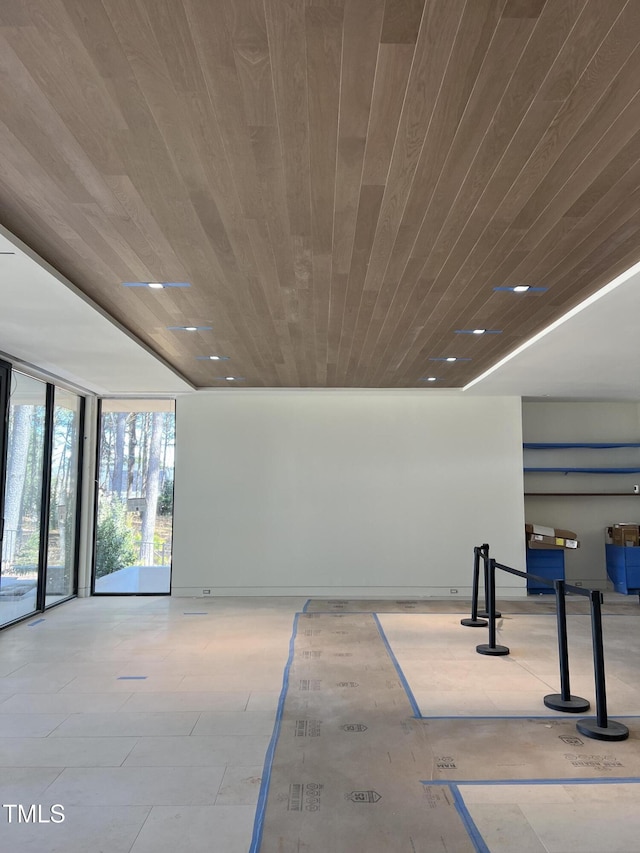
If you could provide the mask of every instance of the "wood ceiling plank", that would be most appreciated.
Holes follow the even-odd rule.
[[[379,44],[385,5],[384,0],[345,0],[344,4],[341,65],[339,133],[340,137],[366,139],[370,121],[374,81],[378,59]],[[397,97],[404,87],[395,93]]]
[[[382,186],[386,184],[397,131],[414,54],[414,47],[410,45],[380,45],[367,136],[367,141],[362,182],[368,185],[378,184]]]
[[[345,274],[349,272],[357,223],[358,201],[360,191],[365,144],[364,138],[339,137],[338,141],[336,171],[334,220],[333,227],[333,267],[338,274]]]
[[[416,43],[425,4],[425,0],[386,0],[384,17],[381,38],[381,43],[406,44],[412,44]]]
[[[292,357],[287,322],[283,306],[280,279],[276,265],[268,227],[265,222],[256,220],[247,220],[247,229],[256,261],[257,267],[260,271],[260,280],[265,291],[271,315],[277,331],[278,339],[281,345],[282,362],[293,377],[295,373],[295,364]]]
[[[166,68],[173,89],[180,94],[205,91],[205,82],[201,66],[199,62],[186,10],[182,3],[176,3],[171,0],[139,0],[150,29],[154,36],[155,44]]]
[[[294,0],[265,0],[267,27],[273,72],[276,107],[285,176],[290,233],[300,236],[311,236],[311,208],[309,166],[310,159],[309,146],[305,21],[305,5]]]
[[[508,18],[538,18],[544,9],[547,0],[508,0],[502,16]]]
[[[315,359],[316,337],[314,322],[314,284],[312,272],[312,237],[294,235],[292,239],[292,248],[294,264],[295,286],[298,314],[297,318],[298,330],[296,337],[299,348],[298,357],[304,364],[303,371],[305,387],[312,386],[315,381]]]
[[[184,273],[184,268],[173,251],[157,221],[128,176],[121,176],[105,176],[105,181],[125,213],[127,218],[123,223],[124,227],[135,229],[139,232],[140,238],[152,245],[156,262],[165,272],[169,281],[180,281]],[[148,262],[151,266],[151,255]]]
[[[99,163],[106,161],[113,167],[116,158],[104,154],[106,146],[103,142],[94,146],[95,134],[84,134],[84,147],[59,113],[60,104],[51,101],[48,95],[41,87],[43,80],[39,74],[37,80],[25,67],[21,58],[6,41],[0,39],[0,84],[2,95],[4,121],[10,122],[14,133],[21,141],[46,168],[72,202],[89,202],[95,199],[108,206],[113,202],[91,157],[96,157]],[[24,60],[30,62],[31,50],[40,53],[45,46],[39,42],[38,34],[33,34],[31,28],[25,28],[20,35],[30,37],[17,39]],[[62,110],[63,114],[68,110],[65,103]],[[47,85],[49,87],[53,78],[49,78]]]
[[[277,129],[273,127],[252,128],[251,139],[252,149],[256,164],[257,176],[264,206],[264,219],[259,218],[267,227],[281,287],[292,287],[295,281],[292,247],[289,229],[289,218],[287,205],[284,168],[282,163]]]
[[[226,155],[225,160],[231,172],[244,216],[248,218],[260,218],[264,212],[252,149],[249,129],[245,120],[244,101],[232,43],[218,5],[205,0],[185,0],[188,21],[215,119],[223,140]]]
[[[307,49],[309,125],[317,130],[310,137],[310,176],[312,243],[311,285],[309,297],[312,310],[312,328],[309,332],[309,349],[312,353],[314,384],[324,384],[326,377],[331,269],[331,260],[333,245],[338,129],[344,8],[336,5],[327,8],[318,6],[308,7],[305,15]]]
[[[305,18],[308,80],[308,118],[310,126],[316,129],[309,139],[310,167],[311,221],[314,253],[323,255],[332,253],[334,203],[335,189],[342,43],[343,13],[342,8],[307,7]]]
[[[337,273],[334,267],[331,276],[331,293],[330,297],[327,347],[327,387],[334,387],[338,386],[338,361],[343,319],[345,313],[346,299],[348,288],[348,274]]]
[[[326,385],[327,379],[329,352],[329,324],[331,289],[331,280],[332,258],[331,254],[322,255],[314,253],[313,258],[313,309],[315,340],[315,385],[322,387]]]
[[[357,321],[363,283],[365,278],[384,190],[383,186],[363,184],[361,187],[353,252],[346,290],[336,366],[336,381],[342,383],[347,370],[352,340],[353,330]]]
[[[246,123],[250,126],[273,126],[276,122],[275,103],[271,63],[264,5],[262,0],[240,0],[226,5],[224,9],[233,49],[235,63],[243,99]]]
[[[359,201],[364,166],[365,142],[370,122],[374,82],[378,57],[378,45],[384,13],[384,0],[346,0],[344,11],[339,117],[332,241],[332,261],[329,273],[329,297],[327,322],[326,383],[335,386],[340,341],[348,287],[348,279],[356,233]],[[318,281],[318,287],[327,286],[325,275]],[[404,79],[405,86],[409,68],[407,64]]]
[[[30,19],[28,11],[23,0],[4,0],[0,6],[0,27],[23,27],[30,25]]]

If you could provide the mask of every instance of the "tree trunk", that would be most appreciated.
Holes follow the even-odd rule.
[[[9,447],[4,515],[5,525],[3,544],[2,563],[13,563],[17,547],[21,508],[26,476],[30,434],[31,417],[34,407],[30,405],[18,405],[13,408],[13,414],[9,440]]]
[[[164,413],[160,412],[153,413],[146,482],[146,502],[142,521],[140,558],[142,564],[153,565],[153,547],[159,491],[160,465],[163,426],[164,422]]]
[[[119,499],[122,498],[123,486],[124,453],[125,447],[125,433],[127,417],[127,413],[123,412],[118,412],[117,417],[115,435],[114,464],[112,487],[113,492]]]

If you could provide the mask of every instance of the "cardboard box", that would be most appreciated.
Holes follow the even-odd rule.
[[[609,529],[612,544],[627,547],[636,547],[640,546],[640,525],[633,523],[615,523]]]
[[[535,534],[568,539],[577,539],[577,535],[574,531],[558,528],[552,528],[536,524],[525,523],[525,532],[528,534]]]
[[[558,528],[552,528],[541,525],[526,523],[525,528],[527,547],[531,549],[575,549],[579,547],[579,543],[575,532],[569,530]]]
[[[579,540],[573,538],[544,536],[540,534],[527,534],[527,547],[531,549],[577,549],[580,545]]]

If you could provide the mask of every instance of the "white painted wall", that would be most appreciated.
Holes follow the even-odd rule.
[[[640,482],[640,474],[526,474],[524,491],[601,492],[622,492],[623,496],[609,495],[602,497],[525,497],[526,521],[575,531],[581,544],[578,551],[565,551],[565,576],[569,582],[581,581],[585,587],[607,588],[604,527],[623,521],[640,522],[640,497],[633,495],[633,485]],[[637,403],[625,402],[524,402],[523,407],[523,440],[533,442],[640,442],[640,409]],[[611,450],[588,449],[525,451],[526,466],[541,467],[640,467],[640,448],[620,448]]]
[[[233,594],[398,596],[449,595],[452,587],[462,595],[470,592],[473,546],[488,541],[497,560],[524,568],[521,409],[520,398],[466,398],[422,391],[264,390],[203,391],[178,398],[172,594],[176,595]],[[504,594],[521,595],[525,591],[519,578],[502,574]]]

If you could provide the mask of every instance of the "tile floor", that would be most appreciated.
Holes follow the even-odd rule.
[[[246,853],[249,847],[266,750],[270,740],[296,611],[301,609],[306,599],[290,598],[201,600],[135,597],[75,600],[48,612],[39,624],[22,623],[0,633],[0,828],[0,850],[15,853],[162,853],[179,849],[195,853]],[[41,805],[41,818],[49,818],[50,805],[64,805],[64,822],[19,823],[17,809],[6,809],[8,804]]]
[[[47,612],[39,624],[23,623],[0,633],[0,850],[15,853],[162,853],[179,849],[195,853],[248,853],[266,749],[272,732],[295,613],[303,608],[305,598],[189,599],[157,598],[82,599]],[[513,649],[509,659],[489,659],[473,654],[476,642],[486,642],[486,630],[460,628],[450,616],[388,613],[379,618],[424,715],[552,713],[541,707],[540,693],[558,690],[556,651],[551,642],[556,620],[546,615],[503,620],[500,639]],[[491,853],[576,853],[633,853],[640,850],[640,818],[635,807],[640,790],[636,784],[573,784],[562,782],[544,785],[459,784],[460,795]],[[610,714],[640,714],[640,607],[637,614],[605,619]],[[573,692],[594,700],[588,619],[569,617]],[[64,805],[65,822],[38,823],[9,821],[7,804],[41,805],[44,820],[52,804]],[[494,677],[496,664],[509,673],[509,682]],[[572,817],[578,818],[579,831],[568,830]],[[594,752],[607,752],[607,746],[594,744]]]

